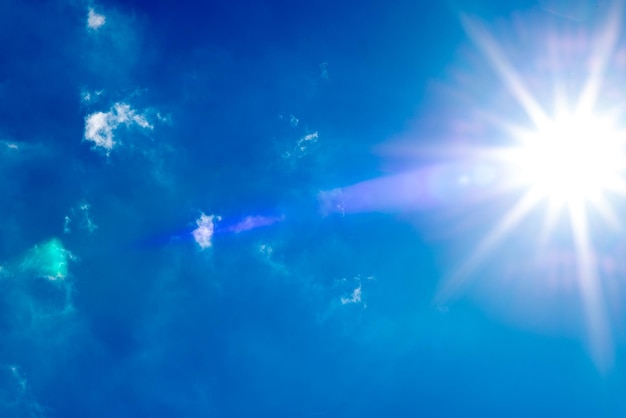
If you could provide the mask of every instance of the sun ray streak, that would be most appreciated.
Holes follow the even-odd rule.
[[[583,304],[591,354],[598,367],[605,369],[610,366],[613,360],[611,337],[607,318],[604,309],[599,279],[587,226],[584,202],[579,201],[569,204],[571,225],[574,236],[574,242],[576,253],[578,281]]]
[[[589,201],[596,209],[613,229],[614,230],[621,230],[622,226],[618,216],[614,210],[610,205],[607,200],[603,195],[599,195],[589,200]]]
[[[467,33],[483,52],[491,63],[498,74],[506,84],[537,127],[544,126],[549,123],[549,118],[533,96],[522,83],[521,79],[510,64],[508,63],[496,42],[487,31],[471,18],[463,17],[462,23]]]
[[[546,245],[550,236],[556,225],[558,218],[558,216],[562,209],[563,204],[553,199],[549,199],[547,203],[547,208],[544,219],[544,225],[541,232],[539,237],[539,241],[540,245]]]
[[[608,15],[608,20],[603,27],[604,29],[600,36],[596,39],[596,52],[591,60],[591,65],[590,74],[581,94],[577,106],[577,113],[585,114],[590,112],[595,104],[598,96],[606,68],[611,56],[615,52],[615,48],[618,38],[621,21],[620,17],[623,9],[621,1],[615,1],[611,11]]]
[[[479,245],[472,254],[457,270],[446,282],[436,298],[436,304],[442,304],[453,296],[465,283],[469,276],[484,260],[487,256],[509,231],[515,227],[538,203],[543,196],[537,189],[531,189],[508,211],[506,215]]]

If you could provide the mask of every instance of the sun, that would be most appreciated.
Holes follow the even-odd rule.
[[[576,276],[564,278],[577,283],[583,307],[592,357],[599,366],[605,367],[612,362],[613,353],[611,332],[603,296],[603,283],[598,267],[594,239],[601,239],[602,232],[592,230],[591,216],[599,214],[614,231],[622,231],[622,222],[613,207],[616,198],[626,199],[626,131],[624,122],[626,110],[620,93],[624,86],[621,81],[607,87],[608,73],[621,74],[621,64],[615,60],[620,28],[621,2],[616,2],[616,8],[609,11],[607,19],[585,49],[589,56],[565,62],[559,60],[559,45],[570,48],[576,38],[564,39],[560,33],[548,34],[547,41],[557,45],[543,62],[536,57],[537,50],[530,50],[526,60],[580,68],[586,77],[577,94],[559,94],[570,80],[563,78],[551,78],[531,70],[526,81],[523,72],[524,66],[510,64],[496,39],[477,22],[469,18],[462,18],[465,29],[503,84],[503,90],[523,111],[528,120],[523,123],[512,122],[500,107],[485,112],[500,130],[506,142],[495,148],[476,147],[467,158],[476,163],[489,162],[498,167],[504,167],[497,192],[518,192],[519,198],[494,223],[483,239],[475,243],[473,251],[443,283],[436,302],[442,304],[460,291],[478,268],[522,222],[538,209],[547,208],[546,222],[539,238],[528,247],[538,248],[550,241],[542,238],[562,231],[554,231],[556,220],[565,218],[570,222],[558,224],[569,228],[569,233],[562,234],[569,239],[576,262]],[[555,92],[552,101],[546,101],[546,88]],[[536,87],[538,78],[544,89],[538,96]],[[514,46],[508,45],[507,52],[516,53]]]
[[[552,205],[557,207],[568,206],[583,202],[588,202],[599,205],[605,192],[619,190],[622,186],[624,170],[626,162],[624,158],[624,141],[626,137],[623,131],[617,128],[610,118],[598,116],[591,112],[584,114],[572,114],[566,113],[544,123],[539,127],[518,137],[521,146],[512,148],[514,158],[512,162],[519,177],[519,181],[546,198]]]

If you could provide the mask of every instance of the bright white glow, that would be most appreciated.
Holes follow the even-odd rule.
[[[591,115],[563,115],[551,121],[522,139],[524,143],[517,156],[522,181],[534,188],[542,195],[559,205],[594,199],[604,190],[615,188],[619,182],[624,166],[623,147],[624,143],[619,131],[613,128],[610,121],[597,118]]]

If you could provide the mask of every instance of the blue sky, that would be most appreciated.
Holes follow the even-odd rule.
[[[626,68],[626,52],[618,2],[585,0],[413,2],[171,2],[58,0],[54,2],[0,2],[0,203],[0,417],[290,417],[625,416],[624,252],[620,197],[592,200],[600,209],[577,219],[574,204],[552,216],[537,201],[520,217],[511,215],[528,193],[506,180],[513,169],[483,158],[488,147],[507,146],[518,132],[531,129],[538,113],[559,110],[554,91],[567,103],[592,84],[596,108],[623,120],[620,76]]]

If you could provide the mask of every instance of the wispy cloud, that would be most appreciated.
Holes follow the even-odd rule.
[[[343,278],[334,280],[331,286],[317,286],[316,289],[319,293],[319,297],[326,302],[321,305],[326,307],[317,312],[317,318],[320,323],[324,323],[328,321],[335,321],[347,331],[352,328],[361,320],[361,316],[360,312],[368,308],[367,299],[369,281],[375,280],[373,276],[368,276],[364,279],[360,276],[356,276],[352,278]]]
[[[329,81],[328,64],[327,62],[323,62],[319,64],[320,72],[320,78],[323,80],[328,82]]]
[[[201,249],[205,249],[212,246],[212,238],[214,233],[215,227],[214,221],[219,221],[221,217],[217,217],[214,215],[207,215],[202,213],[200,217],[196,221],[197,228],[193,230],[192,234],[194,239]]]
[[[279,259],[277,259],[274,248],[272,245],[265,243],[261,243],[257,245],[257,249],[258,253],[262,260],[276,272],[282,275],[288,275],[289,271],[286,265]]]
[[[5,150],[18,150],[19,148],[18,144],[15,142],[8,141],[4,140],[0,140],[0,146],[4,147]]]
[[[35,418],[40,418],[45,416],[45,410],[33,397],[27,381],[17,365],[11,364],[3,364],[0,368],[0,380],[2,383],[2,388],[0,392],[0,413],[4,416],[20,416]]]
[[[108,156],[116,144],[114,137],[114,133],[120,126],[124,126],[128,127],[135,126],[145,129],[153,129],[153,125],[149,123],[145,115],[132,108],[129,104],[122,102],[116,102],[108,112],[98,112],[92,113],[86,117],[85,121],[84,140],[90,141],[94,143],[94,148],[103,148]]]
[[[101,96],[104,92],[104,90],[100,90],[90,91],[86,89],[81,90],[81,101],[85,104],[92,104],[97,101],[98,101]]]
[[[284,216],[262,216],[248,216],[243,219],[231,227],[226,230],[236,233],[238,233],[251,230],[256,228],[268,226],[280,221],[284,220]]]
[[[320,134],[316,131],[304,135],[298,139],[295,145],[292,150],[283,153],[283,159],[288,160],[300,159],[306,156],[310,151],[312,147],[316,145]]]
[[[361,296],[362,288],[361,284],[359,284],[359,286],[353,290],[352,294],[348,297],[341,297],[341,302],[343,305],[353,303],[360,303],[362,300]]]
[[[94,222],[91,217],[90,212],[90,203],[82,203],[70,209],[70,214],[64,217],[64,223],[63,232],[67,234],[71,233],[73,223],[78,226],[78,228],[88,231],[89,233],[93,233],[98,227]]]
[[[356,276],[351,280],[343,279],[338,282],[337,286],[344,288],[351,282],[356,282],[356,287],[346,296],[340,297],[340,301],[342,305],[355,304],[362,304],[364,309],[368,307],[364,299],[363,290],[363,286],[364,280],[360,276]],[[369,281],[374,280],[374,276],[367,276],[365,281]]]
[[[0,279],[5,280],[5,291],[9,294],[11,308],[7,308],[14,317],[13,324],[17,329],[21,328],[25,320],[30,328],[47,323],[47,320],[66,316],[74,312],[73,297],[73,284],[69,277],[69,264],[78,258],[65,248],[59,239],[53,238],[33,246],[19,259],[0,267]]]

